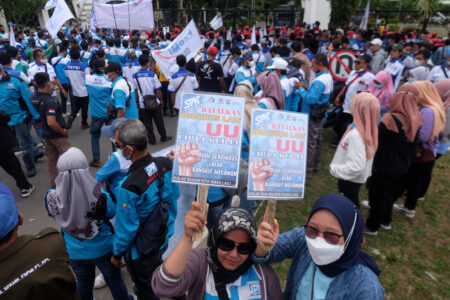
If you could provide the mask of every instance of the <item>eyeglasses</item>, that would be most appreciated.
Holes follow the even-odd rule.
[[[218,239],[218,248],[224,251],[229,252],[233,250],[236,246],[238,252],[243,255],[247,255],[253,252],[255,247],[254,248],[254,244],[250,242],[246,243],[235,243],[235,241],[222,237]]]
[[[343,234],[341,235],[331,232],[322,232],[320,231],[316,228],[312,226],[305,225],[306,232],[306,236],[312,239],[314,239],[318,236],[320,232],[322,233],[325,240],[329,243],[335,245],[339,243],[339,239],[344,236]]]
[[[115,145],[118,149],[122,149],[126,147],[128,145],[123,144],[125,145],[120,145],[116,140]]]
[[[359,61],[355,61],[355,63],[354,61],[355,65],[361,64],[363,62]]]

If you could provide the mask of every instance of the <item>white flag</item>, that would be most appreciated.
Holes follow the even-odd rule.
[[[223,21],[222,17],[218,14],[211,20],[210,25],[212,29],[213,27],[213,30],[217,30],[219,28],[223,26]]]
[[[55,7],[57,4],[58,0],[48,0],[45,6],[45,10],[48,10]]]
[[[359,27],[364,30],[367,30],[367,25],[369,17],[370,1],[371,0],[369,0],[366,6],[363,18],[362,19]]]
[[[251,45],[253,45],[257,43],[256,40],[256,25],[254,25],[253,28],[251,36]]]
[[[10,24],[10,28],[9,39],[9,43],[11,47],[16,47],[17,45],[15,38],[15,36],[13,28],[14,25],[11,22]]]
[[[53,13],[51,17],[45,25],[46,28],[52,37],[55,38],[57,37],[57,33],[67,20],[71,19],[75,19],[71,11],[64,0],[57,0],[57,4]]]
[[[185,55],[187,60],[188,61],[195,56],[200,49],[201,49],[203,44],[197,29],[193,20],[189,22],[189,23],[183,31],[179,34],[175,40],[170,43],[167,47],[161,50],[152,50],[152,56],[158,64],[159,68],[164,74],[169,79],[174,70],[174,66],[176,66],[176,57],[181,54]]]
[[[231,41],[232,39],[232,28],[230,25],[230,28],[227,34],[226,39],[227,40]]]

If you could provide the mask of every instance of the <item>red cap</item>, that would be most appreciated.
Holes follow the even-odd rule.
[[[251,28],[247,25],[245,27],[244,25],[244,30],[247,31]]]
[[[433,38],[437,37],[437,33],[435,32],[433,32],[432,35]]]
[[[239,29],[237,32],[237,34],[241,34],[243,32]]]
[[[274,28],[273,27],[269,27],[268,30],[268,32],[274,31]]]
[[[208,49],[207,53],[213,55],[217,55],[218,53],[218,49],[214,46],[212,46]]]

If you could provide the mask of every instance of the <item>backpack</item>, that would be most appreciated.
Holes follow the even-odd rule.
[[[158,187],[160,200],[153,210],[149,215],[144,222],[140,224],[135,239],[137,250],[143,255],[149,255],[158,252],[165,241],[168,230],[168,225],[170,202],[163,197],[164,177],[164,172],[157,158],[153,160],[158,169],[158,176],[159,182]]]

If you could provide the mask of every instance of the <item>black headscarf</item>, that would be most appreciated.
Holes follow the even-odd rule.
[[[340,258],[340,259],[330,264],[318,266],[322,273],[329,277],[334,277],[355,265],[360,264],[367,266],[378,276],[381,272],[373,258],[367,254],[361,251],[361,247],[364,225],[363,217],[359,209],[348,199],[344,196],[337,194],[328,194],[318,199],[314,205],[309,216],[308,221],[314,213],[322,209],[326,209],[335,215],[343,228],[345,241],[347,241],[353,225],[356,212],[357,216],[356,223],[353,231],[344,253]]]
[[[218,259],[217,248],[217,243],[219,238],[226,233],[236,229],[240,229],[244,230],[249,234],[251,241],[256,249],[256,226],[254,218],[245,210],[240,208],[230,208],[225,210],[217,217],[214,225],[209,233],[207,246],[208,256],[208,262],[213,272],[216,289],[221,300],[226,298],[222,298],[220,290],[225,291],[225,285],[234,282],[241,276],[246,273],[253,264],[250,255],[244,263],[236,269],[231,271],[224,268]]]

